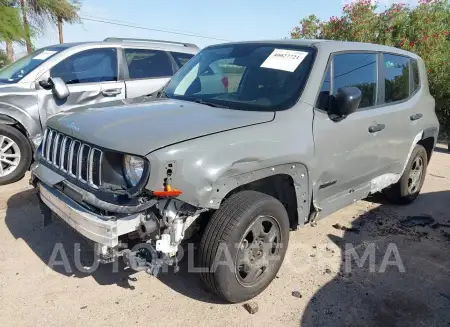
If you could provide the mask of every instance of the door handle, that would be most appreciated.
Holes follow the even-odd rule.
[[[410,116],[410,120],[413,121],[417,120],[423,117],[424,116],[420,113],[418,113]]]
[[[382,130],[386,127],[385,126],[384,124],[377,124],[379,125],[370,126],[368,129],[368,130],[370,133],[374,133]]]
[[[102,93],[103,95],[108,97],[113,96],[115,96],[121,94],[122,90],[120,89],[106,89],[108,90],[103,90]]]

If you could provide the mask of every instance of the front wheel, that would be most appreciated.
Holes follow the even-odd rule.
[[[26,137],[18,130],[12,126],[0,124],[0,185],[5,185],[19,180],[24,176],[30,165],[32,157],[32,151],[29,143]]]
[[[418,144],[417,143],[411,154],[410,158],[400,179],[397,183],[383,190],[383,192],[390,201],[399,204],[408,204],[414,201],[417,197],[423,185],[426,173],[428,161],[427,153],[424,147]]]
[[[208,224],[202,238],[200,245],[200,266],[208,271],[201,273],[201,278],[209,289],[225,300],[233,303],[245,301],[254,297],[263,291],[275,277],[283,261],[289,241],[289,221],[287,213],[283,205],[276,199],[265,194],[253,191],[242,191],[229,197],[214,214]]]

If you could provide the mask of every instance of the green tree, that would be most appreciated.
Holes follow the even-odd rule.
[[[300,22],[300,26],[294,28],[291,32],[291,38],[296,39],[300,38],[317,39],[320,37],[321,31],[320,25],[320,21],[316,16],[312,14],[307,17],[302,19]]]
[[[22,23],[20,17],[20,13],[18,9],[14,6],[16,2],[7,0],[0,0],[0,41],[4,41],[6,44],[6,54],[9,61],[13,60],[13,48],[12,43],[20,40],[24,38],[25,34]]]
[[[381,11],[371,0],[357,0],[344,6],[341,17],[332,17],[327,21],[321,21],[312,15],[301,20],[299,26],[293,28],[291,32],[291,38],[317,38],[375,43],[398,47],[416,53],[424,59],[427,68],[430,90],[436,101],[436,111],[444,129],[450,129],[450,8],[448,0],[420,0],[418,6],[412,8],[402,3],[396,3]]]
[[[0,69],[7,65],[10,61],[6,53],[2,50],[0,50]]]

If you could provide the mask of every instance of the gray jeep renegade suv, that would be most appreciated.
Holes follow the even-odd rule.
[[[230,302],[244,301],[262,292],[275,276],[282,263],[289,240],[289,230],[311,223],[373,193],[381,191],[392,201],[403,204],[413,201],[420,192],[437,137],[439,127],[423,61],[414,54],[390,47],[359,43],[281,40],[223,44],[205,48],[178,71],[153,102],[128,106],[60,112],[49,119],[43,142],[36,155],[37,160],[32,169],[32,181],[39,190],[44,214],[54,213],[87,238],[95,242],[101,260],[108,261],[120,256],[134,269],[156,274],[163,265],[175,266],[182,250],[180,242],[196,235],[202,237],[197,253],[202,278],[210,290]]]
[[[179,68],[198,52],[198,47],[191,44],[157,40],[108,38],[101,42],[90,42],[55,45],[40,49],[0,70],[0,185],[11,183],[23,177],[30,165],[34,149],[40,144],[47,117],[61,110],[67,110],[79,106],[94,105],[99,106],[112,102],[118,102],[151,94],[164,86]]]

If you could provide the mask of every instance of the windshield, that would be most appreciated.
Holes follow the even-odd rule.
[[[7,66],[0,70],[0,83],[16,83],[40,65],[52,57],[56,54],[66,49],[62,47],[49,47],[37,50],[33,52],[27,56],[20,59]]]
[[[199,102],[213,106],[227,107],[232,109],[247,110],[273,111],[287,109],[293,106],[299,98],[306,82],[314,59],[314,48],[285,45],[278,45],[249,43],[245,44],[220,45],[206,48],[193,58],[175,74],[164,90],[164,95],[170,98]]]

